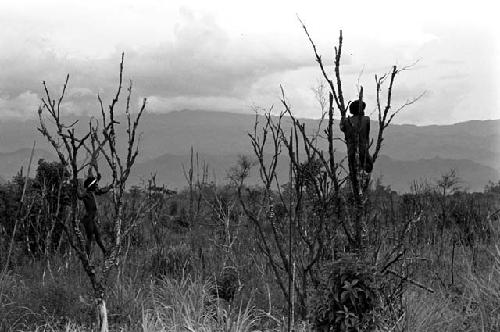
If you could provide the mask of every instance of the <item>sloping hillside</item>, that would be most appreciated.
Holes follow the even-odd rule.
[[[148,160],[166,154],[182,155],[188,153],[190,146],[201,152],[214,155],[246,153],[251,149],[247,133],[252,130],[255,116],[251,114],[243,114],[203,111],[180,111],[163,114],[145,114],[139,129],[142,133],[142,141],[141,160]],[[470,121],[452,125],[436,126],[392,125],[386,130],[383,153],[393,158],[401,160],[410,160],[427,159],[437,157],[455,159],[467,159],[500,170],[500,120],[490,120],[486,121]],[[36,120],[12,121],[0,121],[0,152],[8,152],[30,147],[33,141],[37,139],[37,147],[51,152],[51,148],[36,129],[37,124]],[[310,130],[317,127],[317,120],[304,120]],[[88,122],[88,117],[70,117],[68,121],[80,120],[82,124]],[[372,122],[371,135],[376,136],[378,129],[378,123]],[[344,146],[338,145],[339,151],[345,151]],[[123,117],[118,117],[118,121],[124,121]]]
[[[392,125],[387,129],[381,158],[376,166],[374,174],[384,177],[384,182],[399,190],[406,190],[411,180],[421,178],[436,178],[451,168],[455,168],[471,190],[481,190],[488,180],[498,180],[500,168],[500,119],[487,121],[472,121],[444,126]],[[187,162],[189,150],[192,145],[210,165],[218,180],[224,180],[226,171],[236,160],[238,154],[251,154],[251,147],[247,133],[253,129],[255,115],[204,111],[181,111],[165,114],[145,114],[141,123],[141,151],[133,182],[138,183],[140,178],[156,172],[162,181],[176,187],[183,187],[185,183],[181,165]],[[0,175],[5,179],[11,178],[28,159],[33,140],[37,140],[37,152],[35,156],[35,162],[40,158],[55,159],[52,149],[36,129],[37,123],[34,119],[25,121],[0,121],[0,153]],[[311,131],[319,125],[317,120],[305,119],[306,127]],[[82,124],[88,121],[89,117],[70,117],[68,121],[78,120]],[[377,135],[378,125],[372,121],[372,136]],[[339,143],[337,149],[342,153],[346,149]],[[286,119],[284,125],[285,129],[291,124]],[[118,117],[118,121],[124,121],[124,117]]]
[[[404,192],[409,190],[412,180],[419,180],[426,179],[433,182],[452,168],[456,170],[458,175],[462,180],[462,187],[471,191],[482,191],[489,180],[500,179],[500,173],[494,169],[468,160],[458,160],[437,158],[412,161],[403,161],[395,160],[386,156],[381,156],[375,166],[373,178],[381,178],[384,185],[390,185],[393,190]],[[158,182],[170,188],[182,188],[187,185],[182,166],[189,167],[189,155],[173,155],[167,154],[146,162],[138,164],[131,177],[131,181],[135,183],[141,183],[141,179],[147,179],[151,174],[155,174]],[[218,183],[226,182],[229,169],[236,164],[238,159],[238,155],[227,155],[219,156],[204,154],[199,154],[199,168],[201,173],[203,162],[209,166],[209,180],[215,179]],[[278,168],[278,177],[281,183],[288,181],[288,163],[284,157]],[[255,166],[251,172],[248,183],[253,184],[259,183],[258,170]]]

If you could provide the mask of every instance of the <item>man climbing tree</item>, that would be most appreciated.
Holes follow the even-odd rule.
[[[87,238],[86,246],[87,254],[90,256],[92,240],[93,236],[105,256],[106,250],[101,238],[98,226],[97,204],[96,199],[96,195],[102,195],[108,192],[113,186],[112,184],[103,188],[98,188],[98,182],[100,178],[100,174],[96,178],[90,175],[84,182],[84,187],[85,191],[82,193],[78,192],[78,198],[83,201],[85,207],[86,213],[82,220],[85,230]]]
[[[369,152],[370,117],[364,115],[364,109],[366,108],[366,104],[360,99],[350,103],[349,110],[352,116],[346,118],[343,112],[340,124],[340,128],[345,134],[345,138],[347,147],[349,172],[350,176],[351,184],[357,192],[359,189],[359,184],[358,177],[362,171],[370,174],[373,169],[373,162]],[[366,184],[362,183],[363,187]]]

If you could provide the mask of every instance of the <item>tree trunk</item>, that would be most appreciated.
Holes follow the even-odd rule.
[[[451,284],[454,285],[454,262],[455,250],[456,242],[454,238],[453,241],[452,250],[451,267]]]
[[[103,297],[98,297],[96,303],[97,301],[97,307],[98,331],[101,332],[109,332],[108,318],[107,314],[107,310],[105,301]]]

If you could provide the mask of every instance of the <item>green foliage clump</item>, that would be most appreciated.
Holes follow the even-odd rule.
[[[320,272],[321,277],[319,283],[312,292],[310,303],[310,317],[317,330],[322,331],[352,331],[365,330],[373,324],[373,312],[377,305],[374,274],[370,266],[361,261],[354,255],[349,255],[324,265]]]
[[[237,269],[233,267],[225,267],[219,277],[216,281],[215,287],[213,289],[214,296],[224,300],[231,303],[234,298],[235,294],[239,288],[239,281]]]

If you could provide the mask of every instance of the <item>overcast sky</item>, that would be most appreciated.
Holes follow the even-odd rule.
[[[307,26],[330,70],[339,28],[344,32],[344,52],[342,69],[346,99],[355,99],[357,79],[364,86],[369,111],[373,110],[374,90],[374,74],[387,72],[393,64],[401,66],[420,60],[412,70],[402,73],[396,82],[394,106],[426,90],[426,96],[396,119],[400,123],[427,124],[447,124],[473,119],[499,119],[500,81],[500,38],[496,8],[485,1],[297,1],[161,1],[157,0],[113,1],[0,1],[0,117],[33,117],[40,102],[43,79],[57,92],[67,73],[71,74],[68,97],[64,106],[66,112],[93,114],[98,110],[96,96],[98,92],[108,97],[116,86],[121,51],[125,51],[125,76],[134,81],[134,101],[147,96],[151,112],[163,112],[182,109],[193,109],[248,112],[255,106],[279,108],[280,83],[297,114],[302,117],[319,117],[320,111],[311,88],[317,85],[321,76],[308,41],[297,19],[297,13]]]

